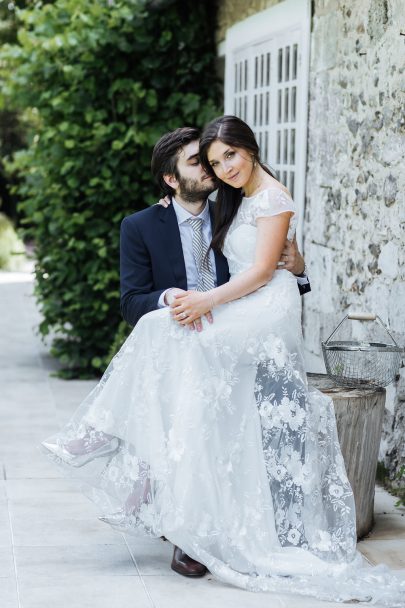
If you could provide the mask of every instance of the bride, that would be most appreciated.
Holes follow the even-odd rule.
[[[42,444],[57,463],[83,476],[89,496],[100,506],[104,520],[120,530],[157,537],[164,536],[194,559],[203,564],[220,580],[249,590],[291,592],[337,601],[362,601],[400,608],[405,587],[385,566],[369,567],[357,551],[354,503],[338,442],[332,399],[308,387],[303,358],[300,298],[293,275],[277,266],[286,238],[293,239],[297,222],[296,207],[289,193],[260,162],[258,147],[251,129],[237,117],[223,116],[207,125],[200,142],[200,159],[206,171],[220,179],[212,248],[224,251],[232,278],[228,283],[204,292],[190,291],[175,299],[170,312],[166,307],[143,316],[109,366],[97,387],[91,392],[62,431]],[[204,322],[203,332],[188,331],[188,325],[213,310],[214,323]]]

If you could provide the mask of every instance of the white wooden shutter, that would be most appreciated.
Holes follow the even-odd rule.
[[[302,239],[301,231],[304,211],[307,126],[307,108],[310,14],[307,0],[286,0],[278,5],[252,16],[228,30],[225,45],[226,68],[225,73],[225,113],[237,115],[248,123],[254,131],[260,148],[262,160],[275,170],[280,181],[288,187],[299,208],[299,241]]]

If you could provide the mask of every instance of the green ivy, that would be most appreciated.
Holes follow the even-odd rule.
[[[119,301],[119,225],[124,216],[155,202],[157,194],[149,174],[152,146],[163,133],[183,125],[202,125],[218,113],[218,87],[215,74],[214,2],[139,0],[57,0],[19,12],[18,44],[4,47],[0,55],[2,93],[14,108],[29,110],[36,126],[30,147],[15,154],[13,164],[23,179],[18,191],[26,219],[26,234],[36,242],[36,292],[43,317],[39,332],[54,335],[52,352],[61,362],[67,377],[85,377],[100,373],[111,353],[111,346],[121,342],[126,332],[120,324]]]

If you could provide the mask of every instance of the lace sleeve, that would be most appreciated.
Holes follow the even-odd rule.
[[[279,188],[271,188],[262,191],[250,201],[249,208],[251,215],[251,219],[255,222],[257,218],[274,216],[286,212],[292,212],[296,215],[296,206],[294,202],[286,192]]]

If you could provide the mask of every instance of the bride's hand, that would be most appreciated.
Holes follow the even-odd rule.
[[[213,317],[207,313],[210,313],[212,306],[212,298],[209,292],[186,291],[186,293],[177,295],[171,305],[171,311],[172,317],[182,325],[188,325],[205,315],[207,315],[208,320]]]
[[[168,208],[169,207],[171,203],[171,199],[170,199],[169,195],[167,195],[163,198],[161,198],[157,204],[163,206],[164,208]]]

